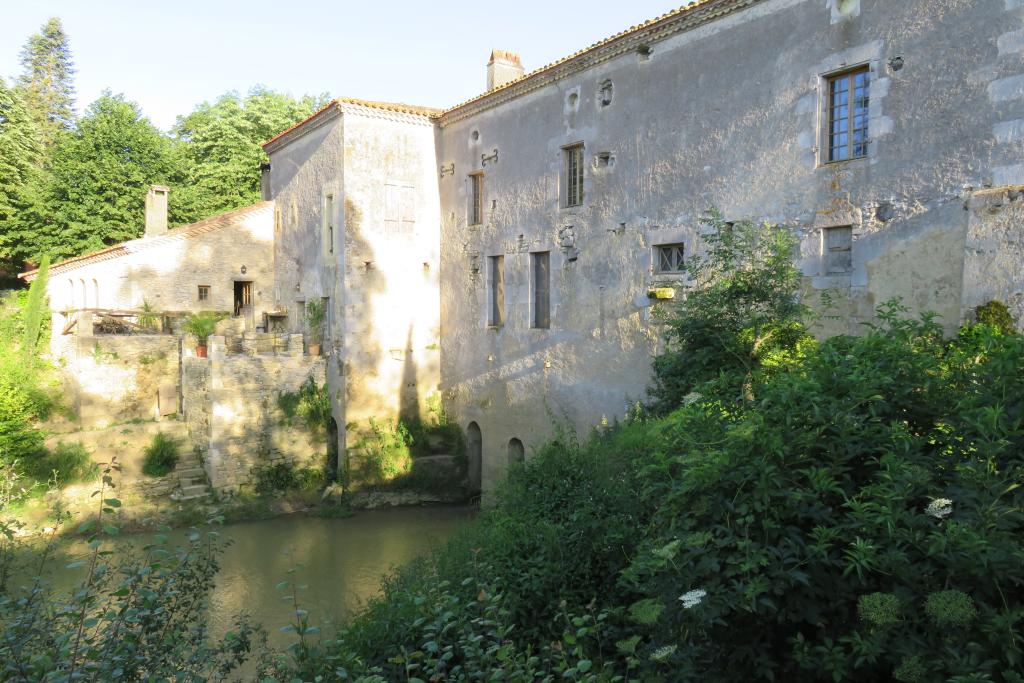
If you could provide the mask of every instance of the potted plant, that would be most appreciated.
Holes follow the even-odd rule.
[[[187,317],[184,322],[182,327],[186,332],[195,336],[197,340],[196,353],[197,357],[203,358],[207,357],[207,346],[208,338],[214,333],[216,325],[220,318],[217,314],[210,312],[201,312]]]
[[[305,316],[309,331],[309,339],[308,348],[309,354],[315,356],[320,355],[323,336],[323,326],[325,314],[324,306],[322,300],[318,299],[312,299],[306,303]]]
[[[155,331],[158,319],[154,307],[146,300],[144,300],[141,310],[137,317],[137,324],[143,331],[148,333]]]

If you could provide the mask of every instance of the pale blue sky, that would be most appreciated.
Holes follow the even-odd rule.
[[[575,0],[492,2],[453,0],[437,2],[361,2],[314,0],[227,2],[223,0],[0,0],[0,76],[10,80],[20,72],[18,56],[25,39],[53,15],[61,17],[74,55],[79,110],[108,88],[138,102],[154,123],[165,130],[197,104],[231,90],[243,91],[258,83],[297,95],[322,93],[447,108],[485,90],[485,64],[492,47],[519,52],[528,72],[611,35],[673,9],[685,0],[644,0],[604,3]]]

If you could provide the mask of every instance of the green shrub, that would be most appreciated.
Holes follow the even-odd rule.
[[[1016,333],[1016,325],[1006,305],[998,301],[990,301],[976,309],[976,318],[978,323],[992,326],[1005,334],[1012,334]]]
[[[299,418],[307,428],[317,433],[324,433],[332,418],[329,389],[327,385],[318,386],[311,375],[301,386],[297,392],[282,392],[278,398],[278,405],[288,421]]]
[[[165,436],[162,432],[157,432],[144,452],[143,473],[153,477],[162,477],[174,470],[179,458],[179,446],[177,442],[169,437]]]
[[[325,475],[322,468],[305,467],[297,469],[292,462],[280,462],[275,464],[256,468],[254,472],[256,493],[263,496],[297,490],[314,491],[322,488],[325,482]]]
[[[792,255],[799,242],[789,227],[766,225],[758,226],[747,220],[728,224],[719,212],[713,210],[704,217],[706,254],[688,258],[684,268],[694,287],[672,307],[656,312],[665,324],[666,352],[655,358],[653,365],[655,383],[651,390],[658,412],[667,412],[678,406],[686,395],[705,382],[718,379],[725,381],[732,392],[749,397],[753,377],[764,368],[775,370],[804,353],[813,343],[802,323],[810,311],[800,300],[801,272],[793,265]]]
[[[0,623],[4,627],[0,644],[0,680],[18,682],[68,680],[115,681],[171,680],[190,681],[229,680],[261,640],[262,631],[241,616],[224,637],[210,638],[206,607],[218,567],[218,554],[224,543],[214,534],[193,529],[179,547],[168,543],[168,534],[159,534],[139,550],[131,544],[114,544],[109,541],[120,532],[109,520],[109,515],[122,505],[109,491],[116,464],[105,468],[97,497],[98,519],[80,523],[79,532],[88,533],[88,554],[68,565],[69,569],[80,568],[80,578],[70,590],[58,592],[46,580],[50,563],[60,554],[51,546],[32,561],[33,573],[41,568],[40,576],[31,578],[24,587],[0,582]],[[261,680],[259,669],[252,677]]]
[[[350,449],[350,476],[359,483],[371,485],[385,484],[410,473],[412,469],[412,453],[413,439],[404,422],[389,420],[379,421],[372,417],[368,421],[368,427],[352,445]]]
[[[58,486],[63,486],[73,483],[92,480],[97,476],[99,469],[84,446],[76,443],[60,443],[53,450],[41,452],[37,457],[24,460],[25,474],[39,482],[45,483],[53,479]]]
[[[307,679],[338,680],[338,662],[354,677],[486,679],[500,671],[509,681],[539,679],[689,681],[782,680],[817,681],[1019,681],[1024,652],[1018,634],[1024,621],[1024,454],[1024,339],[980,326],[948,343],[931,319],[904,320],[902,308],[892,302],[879,311],[880,324],[862,337],[838,337],[808,349],[801,360],[753,377],[750,399],[735,400],[736,378],[748,374],[741,366],[719,387],[712,383],[669,415],[608,428],[581,449],[564,440],[541,449],[527,464],[513,468],[489,509],[438,553],[401,570],[386,583],[383,596],[320,649],[305,649],[293,666]]]

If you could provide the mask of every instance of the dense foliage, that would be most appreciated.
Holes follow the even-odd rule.
[[[172,547],[166,534],[159,534],[138,553],[116,552],[112,541],[120,531],[107,520],[122,503],[110,494],[116,462],[104,470],[102,488],[97,491],[98,517],[80,524],[77,531],[88,534],[88,552],[68,565],[69,569],[80,569],[83,577],[69,594],[55,592],[45,579],[46,565],[54,561],[53,533],[43,540],[46,549],[33,557],[32,570],[24,581],[0,585],[0,681],[140,681],[144,680],[209,681],[227,680],[248,657],[260,632],[242,618],[222,639],[209,638],[203,607],[216,574],[218,551],[223,544],[214,532],[191,531],[185,544]],[[56,526],[68,520],[61,517]]]
[[[56,406],[56,396],[51,368],[38,357],[40,341],[48,338],[50,317],[45,298],[47,271],[44,265],[28,292],[11,293],[0,302],[0,461],[22,460],[26,464],[44,453],[44,436],[38,427],[39,422],[47,418]],[[36,471],[32,465],[28,463],[28,469]]]
[[[190,114],[182,116],[169,134],[160,131],[144,116],[138,105],[121,95],[106,92],[75,120],[70,45],[58,19],[51,19],[27,42],[22,55],[23,72],[13,89],[0,82],[0,260],[12,261],[15,266],[37,262],[44,253],[62,259],[142,236],[146,188],[152,184],[170,185],[169,216],[173,227],[259,201],[260,164],[267,160],[259,144],[312,113],[327,100],[325,96],[296,98],[257,87],[244,97],[232,92],[211,103],[202,103]]]
[[[142,470],[145,475],[153,477],[162,477],[173,471],[179,459],[179,445],[177,441],[161,432],[157,432],[149,445],[144,449]]]
[[[1024,653],[1018,634],[1024,619],[1024,488],[1024,338],[983,325],[966,328],[950,343],[930,320],[905,320],[894,303],[880,311],[880,326],[861,338],[838,337],[808,350],[800,360],[754,380],[752,400],[736,399],[734,382],[714,380],[667,416],[631,422],[594,437],[584,448],[563,437],[512,473],[491,510],[438,555],[399,572],[378,602],[334,639],[297,649],[301,679],[345,680],[345,676],[470,680],[502,670],[506,680],[616,680],[616,675],[640,680],[1021,681]]]
[[[655,385],[651,392],[660,411],[674,409],[694,385],[722,376],[729,379],[749,397],[751,381],[758,372],[783,362],[811,341],[803,322],[810,310],[798,299],[802,275],[792,261],[798,244],[792,231],[781,226],[756,225],[749,221],[727,223],[719,212],[713,210],[704,217],[702,233],[706,252],[690,257],[684,266],[690,285],[679,303],[662,314],[667,351],[654,360]]]

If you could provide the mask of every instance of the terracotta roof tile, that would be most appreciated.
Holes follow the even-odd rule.
[[[50,273],[55,274],[93,263],[108,260],[167,243],[187,239],[239,224],[247,218],[271,211],[274,203],[270,201],[264,201],[259,203],[206,218],[195,223],[172,229],[157,237],[143,237],[59,262],[50,266]],[[20,273],[18,277],[29,281],[33,280],[38,269]]]

